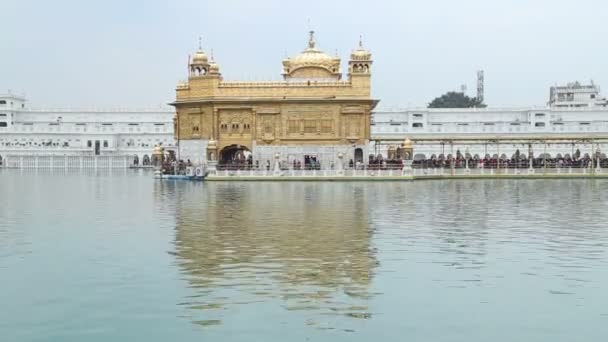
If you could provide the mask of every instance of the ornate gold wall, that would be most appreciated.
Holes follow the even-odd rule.
[[[371,54],[361,46],[352,53],[348,66],[348,78],[344,81],[339,71],[340,58],[328,56],[316,48],[312,31],[307,47],[300,55],[283,60],[283,81],[267,82],[227,82],[222,79],[218,65],[199,48],[190,64],[190,74],[187,82],[180,83],[176,90],[176,100],[173,104],[176,108],[176,138],[180,141],[197,140],[212,141],[219,154],[225,146],[238,145],[253,150],[256,146],[277,145],[366,145],[370,137],[370,113],[378,101],[372,99],[370,94]]]

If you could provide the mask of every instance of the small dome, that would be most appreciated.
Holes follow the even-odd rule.
[[[212,138],[208,141],[207,148],[208,149],[216,149],[217,147],[217,142]]]
[[[205,64],[208,62],[208,58],[206,54],[199,48],[199,49],[194,56],[193,61],[192,59],[192,64]]]
[[[212,72],[219,72],[219,66],[215,61],[211,60],[209,63],[209,71]]]
[[[368,51],[359,49],[353,51],[352,56],[351,54],[353,60],[368,60],[371,56],[371,55]]]
[[[352,52],[351,57],[352,60],[359,60],[363,61],[372,59],[371,58],[371,53],[365,49],[364,48],[362,43],[362,39],[360,37],[359,45],[357,49]]]

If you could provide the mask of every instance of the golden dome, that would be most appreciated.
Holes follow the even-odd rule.
[[[316,48],[316,43],[314,37],[314,31],[310,31],[310,36],[307,48],[297,55],[292,58],[287,58],[282,61],[285,69],[285,74],[290,74],[294,71],[301,68],[313,67],[325,69],[331,74],[339,73],[340,58],[336,57],[333,57],[323,52]]]
[[[208,149],[215,149],[217,148],[217,144],[215,140],[212,138],[208,141],[207,148]]]
[[[315,48],[306,48],[303,52],[288,60],[291,62],[292,66],[309,66],[322,65],[333,64],[334,60],[334,57],[330,56]]]
[[[192,59],[192,64],[207,64],[208,60],[208,58],[206,54],[199,48],[199,49],[194,56],[193,61]]]
[[[411,148],[412,144],[411,140],[408,138],[407,137],[404,141],[403,146],[406,148]]]
[[[359,47],[355,50],[353,51],[351,55],[351,59],[354,60],[366,61],[371,59],[371,53],[365,49],[363,47],[362,40],[361,36],[359,42]]]

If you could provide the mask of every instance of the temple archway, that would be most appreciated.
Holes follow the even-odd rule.
[[[227,165],[240,165],[248,163],[252,155],[250,151],[246,146],[233,144],[225,147],[220,151],[220,159],[219,157],[220,164]]]
[[[363,150],[360,148],[356,148],[354,152],[355,162],[358,162],[363,163]]]

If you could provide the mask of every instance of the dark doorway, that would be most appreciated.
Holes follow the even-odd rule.
[[[363,150],[360,148],[356,148],[354,154],[355,158],[355,162],[363,163]]]
[[[100,155],[100,142],[101,141],[97,140],[95,142],[95,155]]]
[[[252,157],[249,151],[246,146],[240,145],[230,145],[222,149],[220,153],[220,165],[227,166],[244,167],[248,166],[251,167],[252,163]]]

